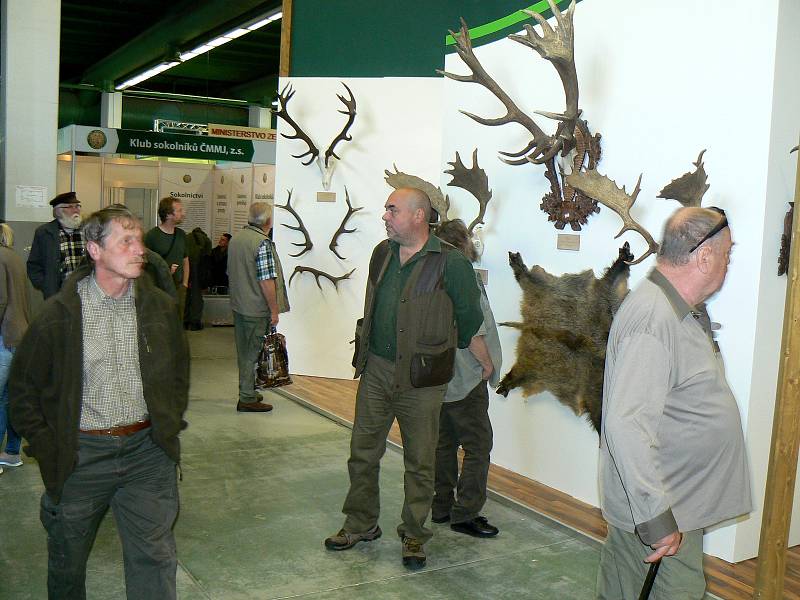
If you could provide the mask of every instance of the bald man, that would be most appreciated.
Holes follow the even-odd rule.
[[[624,301],[614,319],[608,339],[604,382],[600,461],[601,508],[610,528],[602,552],[597,584],[597,599],[638,598],[649,563],[662,561],[650,599],[691,600],[703,598],[705,589],[702,561],[703,529],[751,511],[750,481],[739,410],[724,373],[704,301],[717,292],[725,281],[733,242],[727,218],[721,209],[687,208],[678,210],[667,222],[655,269]]]
[[[452,377],[456,349],[469,347],[483,320],[480,304],[480,293],[470,261],[455,248],[432,235],[429,227],[432,211],[428,196],[418,189],[400,188],[388,196],[383,217],[388,238],[374,248],[370,262],[363,319],[357,325],[357,345],[354,365],[359,382],[348,466],[350,487],[342,510],[346,517],[342,530],[324,541],[329,550],[346,550],[361,541],[375,540],[382,535],[379,523],[379,466],[391,424],[396,416],[402,434],[405,470],[405,496],[398,533],[402,541],[402,562],[408,569],[419,569],[427,562],[423,544],[432,537],[432,531],[425,527],[434,492],[434,468],[440,409],[447,384]]]

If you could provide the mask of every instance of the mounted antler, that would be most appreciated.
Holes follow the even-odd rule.
[[[448,197],[443,193],[441,189],[426,181],[416,176],[407,174],[399,171],[394,164],[395,173],[385,169],[385,180],[393,189],[408,188],[413,188],[418,189],[426,193],[430,200],[432,208],[437,212],[441,221],[446,221],[450,205]]]
[[[483,224],[487,205],[493,195],[488,186],[488,177],[484,169],[480,168],[478,164],[476,147],[472,156],[473,164],[472,168],[467,168],[461,160],[458,151],[454,161],[448,163],[452,168],[443,172],[452,176],[452,179],[448,185],[464,189],[471,193],[479,202],[479,211],[477,217],[470,223],[468,230],[471,236],[476,225]]]
[[[308,232],[303,223],[299,215],[290,203],[292,194],[292,190],[288,190],[288,198],[285,205],[275,205],[279,208],[285,209],[293,215],[299,224],[296,226],[285,224],[283,226],[293,230],[302,232],[304,236],[304,243],[292,243],[292,245],[304,248],[298,254],[290,254],[291,257],[299,257],[312,249],[313,245]]]
[[[289,279],[289,285],[296,274],[306,272],[311,273],[315,278],[317,285],[321,290],[320,277],[324,277],[333,283],[334,287],[338,290],[338,282],[349,278],[356,269],[355,268],[343,275],[336,277],[315,268],[302,266],[296,266],[292,274]]]
[[[534,137],[522,150],[515,152],[499,152],[510,159],[501,159],[508,164],[519,165],[528,163],[542,164],[560,152],[564,157],[575,147],[574,130],[576,121],[580,114],[578,107],[578,86],[574,59],[573,26],[574,0],[565,14],[561,12],[552,0],[547,0],[559,25],[553,30],[544,18],[536,13],[525,11],[542,25],[542,35],[537,34],[531,25],[526,25],[526,36],[508,36],[513,40],[535,49],[541,56],[553,64],[562,80],[566,97],[566,107],[564,113],[537,112],[542,115],[560,121],[555,134],[549,137],[529,116],[522,112],[514,102],[487,73],[475,55],[472,46],[468,28],[462,18],[460,33],[450,32],[456,41],[456,51],[471,71],[472,75],[460,75],[439,71],[444,76],[457,81],[477,83],[485,87],[503,103],[507,110],[506,115],[494,119],[485,118],[463,111],[459,111],[482,125],[494,126],[515,123],[522,124]]]
[[[299,139],[305,142],[308,146],[308,150],[300,154],[292,156],[301,160],[303,165],[309,165],[318,157],[319,151],[314,144],[308,135],[304,133],[300,127],[288,113],[288,103],[295,93],[288,82],[283,89],[278,95],[279,110],[275,112],[276,117],[284,119],[287,124],[294,128],[295,133],[290,135],[284,133],[280,134],[287,139]],[[305,155],[309,157],[307,161],[302,160]]]
[[[658,250],[658,245],[647,230],[637,223],[630,215],[630,211],[640,191],[641,174],[632,193],[628,195],[624,186],[620,189],[614,181],[592,169],[587,171],[574,172],[566,177],[567,184],[611,209],[621,217],[623,222],[623,228],[616,234],[615,239],[619,237],[626,231],[636,231],[645,239],[648,245],[648,250],[637,259],[629,262],[625,261],[632,265],[637,264]]]
[[[700,207],[703,196],[710,186],[707,182],[707,177],[702,160],[703,155],[706,150],[704,149],[700,153],[696,161],[692,164],[696,167],[695,171],[685,173],[680,177],[673,180],[662,189],[657,197],[667,199],[674,199],[686,207]]]
[[[332,157],[338,160],[340,159],[334,150],[336,145],[341,141],[351,141],[352,137],[347,133],[354,122],[356,114],[356,102],[352,92],[346,84],[342,82],[350,97],[348,101],[342,94],[337,94],[337,98],[345,105],[346,110],[338,110],[340,114],[348,115],[348,120],[340,133],[334,139],[324,154],[324,162],[326,170],[329,166],[329,159]]]
[[[334,234],[329,244],[329,248],[340,260],[347,260],[339,254],[336,249],[338,237],[343,234],[352,233],[356,231],[356,229],[346,229],[345,226],[350,217],[356,212],[363,209],[363,207],[352,208],[349,198],[349,194],[345,186],[347,212],[340,225]]]

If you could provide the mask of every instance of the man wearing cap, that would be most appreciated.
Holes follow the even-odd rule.
[[[27,274],[34,287],[42,292],[45,299],[55,294],[69,274],[76,270],[85,253],[84,239],[80,230],[81,220],[81,204],[74,192],[66,192],[58,195],[50,201],[53,211],[54,220],[40,226],[36,229],[27,264]]]
[[[723,211],[694,207],[677,210],[667,222],[655,269],[627,297],[614,317],[608,340],[605,368],[600,456],[600,495],[602,512],[608,523],[608,536],[601,552],[596,598],[603,600],[638,597],[650,563],[661,562],[651,598],[697,600],[704,597],[703,529],[751,511],[750,481],[739,409],[727,381],[704,302],[721,288],[726,277],[732,246],[731,231]]]
[[[181,420],[188,401],[189,358],[184,333],[174,314],[175,302],[165,293],[155,288],[143,273],[145,250],[140,222],[125,208],[109,207],[92,214],[83,226],[88,262],[84,262],[33,320],[15,353],[9,381],[12,423],[28,443],[25,453],[36,458],[45,489],[40,506],[40,519],[48,535],[48,595],[50,599],[86,599],[86,565],[99,526],[110,506],[122,543],[127,599],[176,599],[177,558],[173,527],[178,511],[177,464],[180,458],[179,432],[186,424]]]

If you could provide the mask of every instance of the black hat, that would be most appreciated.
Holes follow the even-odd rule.
[[[73,191],[62,193],[53,198],[50,202],[50,206],[56,207],[60,205],[69,204],[80,204],[80,202],[77,198],[76,193]]]

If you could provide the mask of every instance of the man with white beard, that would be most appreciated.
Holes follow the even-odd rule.
[[[81,229],[81,204],[74,192],[66,192],[58,195],[50,201],[53,211],[54,220],[38,227],[35,233],[27,264],[27,274],[34,287],[42,292],[44,300],[57,293],[65,279],[81,264],[85,251],[85,244]]]

